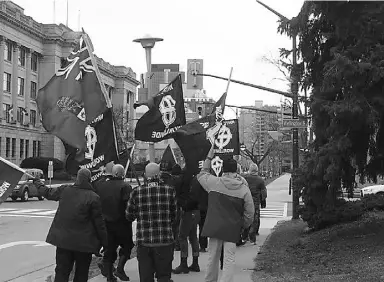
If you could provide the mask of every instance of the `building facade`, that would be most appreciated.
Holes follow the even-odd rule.
[[[38,90],[43,87],[62,65],[63,61],[72,50],[80,35],[63,25],[49,24],[41,24],[24,14],[24,9],[10,1],[2,1],[0,5],[0,119],[0,156],[1,156],[19,165],[24,158],[38,156],[53,157],[63,160],[65,156],[65,151],[61,141],[45,131],[41,124],[36,101]],[[121,107],[126,121],[134,119],[133,105],[136,95],[136,89],[140,82],[136,80],[136,74],[129,68],[121,66],[113,66],[97,57],[97,62],[112,103],[117,108]]]

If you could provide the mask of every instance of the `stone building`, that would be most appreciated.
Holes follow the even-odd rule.
[[[64,59],[69,55],[80,35],[63,25],[49,24],[42,24],[25,15],[23,8],[10,1],[1,1],[0,6],[0,116],[0,156],[18,164],[26,157],[38,156],[53,157],[63,160],[65,156],[65,151],[60,140],[45,131],[41,124],[36,101],[38,90],[43,87],[61,66]],[[136,90],[139,83],[136,79],[136,74],[129,68],[122,66],[113,66],[97,57],[97,63],[113,105],[124,112],[124,121],[129,123],[130,120],[134,120],[133,104],[136,98]]]

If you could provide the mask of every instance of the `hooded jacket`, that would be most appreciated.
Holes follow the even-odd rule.
[[[202,236],[219,239],[227,242],[231,242],[235,243],[239,241],[242,228],[248,228],[253,221],[255,211],[252,196],[247,183],[243,177],[236,173],[224,173],[222,177],[217,177],[209,173],[210,161],[206,159],[202,171],[196,176],[202,187],[208,192],[208,207],[206,219],[202,232]]]
[[[50,188],[46,186],[40,181],[36,181],[36,185],[40,193],[48,200],[58,201],[59,205],[47,236],[46,242],[60,248],[73,251],[98,254],[101,246],[107,248],[107,236],[106,227],[102,215],[101,201],[98,195],[93,191],[93,187],[89,182],[89,176],[79,174],[75,184],[71,186],[65,185],[55,188]]]
[[[260,177],[258,176],[256,172],[250,172],[250,173],[243,176],[246,180],[248,183],[252,196],[255,206],[255,208],[260,208],[260,205],[261,201],[265,201],[267,197],[267,191],[264,180]]]

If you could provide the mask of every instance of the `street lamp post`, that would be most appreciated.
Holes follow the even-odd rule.
[[[147,77],[145,85],[148,91],[148,95],[147,99],[148,99],[152,96],[150,80],[151,70],[151,53],[152,49],[155,45],[156,42],[159,42],[164,40],[161,38],[156,38],[148,36],[146,36],[146,37],[133,40],[133,42],[138,43],[140,43],[145,50],[146,55],[147,73]],[[150,162],[155,162],[155,149],[154,142],[153,144],[152,142],[148,144],[148,150],[149,158]]]
[[[292,219],[299,219],[298,209],[299,203],[299,192],[296,186],[297,180],[296,182],[297,177],[296,172],[299,166],[299,156],[298,133],[298,128],[293,128],[292,161],[293,166],[292,183],[292,192]],[[297,46],[296,41],[297,33],[295,32],[292,37],[292,64],[293,64],[291,72],[291,91],[293,103],[292,104],[292,115],[293,119],[298,119],[298,84],[299,80],[297,70]],[[256,0],[256,1],[268,10],[276,15],[283,21],[288,22],[288,18],[284,16],[260,1]]]

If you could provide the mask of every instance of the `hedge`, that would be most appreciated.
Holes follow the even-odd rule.
[[[46,176],[48,173],[48,169],[49,161],[53,161],[53,171],[60,171],[64,170],[64,164],[63,162],[59,160],[54,158],[40,157],[31,157],[23,160],[20,165],[21,168],[32,168],[41,169],[44,173]]]

